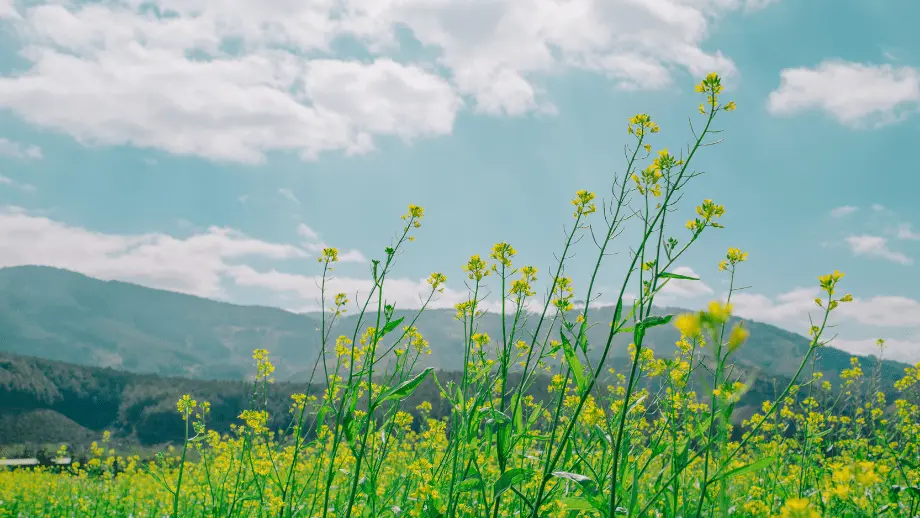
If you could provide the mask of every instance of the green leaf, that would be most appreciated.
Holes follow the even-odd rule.
[[[354,422],[354,412],[349,412],[344,415],[342,425],[346,438],[349,442],[353,442],[354,440],[353,426]]]
[[[397,327],[403,322],[405,317],[401,317],[397,319],[386,323],[384,327],[378,336],[379,340],[392,331]]]
[[[429,498],[426,503],[426,513],[428,518],[444,518],[444,514],[437,510],[437,508]]]
[[[482,417],[488,422],[491,421],[498,424],[511,424],[511,418],[504,413],[496,409],[492,408],[484,408],[481,413]]]
[[[560,332],[563,345],[563,351],[569,366],[572,372],[580,392],[583,392],[586,386],[586,382],[584,374],[584,369],[582,363],[578,358],[573,347],[564,334]]]
[[[608,510],[605,502],[604,502],[599,498],[589,498],[581,496],[571,496],[560,499],[560,501],[565,507],[567,511],[595,511],[604,517],[608,517]]]
[[[551,474],[556,477],[569,480],[576,483],[577,486],[581,488],[584,492],[590,496],[594,496],[599,492],[597,484],[594,480],[587,476],[575,473],[560,471],[556,471]]]
[[[579,331],[578,340],[578,344],[584,354],[587,355],[588,350],[587,327],[587,320],[583,320]]]
[[[504,472],[494,484],[494,497],[497,497],[512,486],[529,478],[534,474],[534,470],[519,468],[513,468]]]
[[[711,480],[715,482],[719,480],[731,478],[755,471],[758,471],[767,467],[775,460],[773,456],[767,456],[769,457],[764,457],[744,466],[739,467],[718,475]]]
[[[692,277],[676,274],[668,272],[659,272],[659,277],[663,278],[667,278],[681,280],[687,280],[698,281],[701,279]]]
[[[434,370],[428,366],[424,371],[392,388],[383,393],[377,401],[375,406],[387,401],[394,400],[400,400],[404,399],[413,393],[427,376]]]
[[[577,496],[561,498],[560,502],[565,506],[566,510],[573,511],[590,511],[595,509],[592,503],[583,497]]]
[[[457,492],[461,493],[478,490],[482,485],[483,482],[481,477],[477,472],[459,483],[457,487]]]
[[[638,325],[644,329],[647,329],[669,323],[673,317],[673,315],[669,314],[668,315],[658,316],[656,315],[650,316],[642,320]]]
[[[512,399],[512,408],[514,409],[512,417],[512,421],[514,426],[514,433],[517,434],[523,433],[524,429],[524,426],[522,410],[523,403],[519,402],[520,396],[517,392]]]

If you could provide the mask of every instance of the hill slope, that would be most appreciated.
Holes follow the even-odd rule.
[[[195,378],[241,380],[251,373],[251,353],[254,348],[268,348],[276,362],[278,380],[306,381],[318,350],[318,316],[297,314],[274,308],[241,306],[115,281],[101,281],[71,271],[32,266],[0,269],[0,351],[98,367],[111,367],[131,372]],[[735,355],[734,363],[765,376],[792,376],[807,348],[808,339],[773,326],[747,321],[752,338]],[[463,326],[454,319],[454,310],[427,310],[416,324],[431,345],[432,354],[423,358],[426,365],[452,372],[462,367]],[[671,325],[652,328],[646,342],[659,354],[671,355],[679,333]],[[612,307],[593,311],[592,321],[602,323],[589,330],[589,343],[595,356],[600,353],[612,315]],[[830,348],[823,349],[817,366],[832,379],[849,364],[849,354]],[[611,365],[617,367],[625,360],[629,336],[619,334],[612,349]],[[479,330],[501,337],[501,316],[487,313],[479,321]],[[350,314],[333,327],[331,335],[352,334],[357,316]],[[886,361],[883,366],[884,376],[890,379],[904,372],[901,364]],[[415,315],[410,311],[398,311],[396,316],[405,316],[407,323]],[[536,317],[531,317],[525,326],[531,331],[536,325]],[[670,308],[658,311],[676,313],[684,310]],[[868,359],[863,368],[872,368],[874,360]]]

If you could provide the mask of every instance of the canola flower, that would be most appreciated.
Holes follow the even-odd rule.
[[[844,275],[837,271],[817,278],[821,292],[808,346],[793,377],[777,381],[768,401],[751,398],[761,378],[732,360],[741,348],[752,347],[751,330],[733,320],[734,280],[748,253],[730,247],[717,269],[730,275],[728,296],[692,313],[662,316],[653,304],[667,283],[698,281],[672,271],[685,252],[720,223],[726,207],[706,198],[697,208],[681,238],[671,234],[664,215],[679,210],[680,190],[697,175],[689,168],[719,114],[736,110],[735,102],[721,103],[721,78],[711,73],[695,87],[705,98],[698,110],[707,122],[685,153],[675,157],[664,148],[654,153],[650,140],[662,131],[647,113],[630,117],[626,130],[634,142],[609,204],[580,189],[572,201],[574,222],[548,276],[544,300],[537,298],[537,268],[513,265],[517,252],[507,241],[496,244],[486,258],[474,254],[461,269],[471,293],[454,307],[463,338],[464,370],[454,377],[422,367],[430,346],[417,321],[433,299],[445,291],[447,275],[431,273],[420,310],[402,313],[386,302],[387,277],[395,260],[420,227],[426,211],[412,204],[402,218],[402,232],[372,265],[373,288],[355,304],[358,325],[333,340],[330,330],[350,302],[347,294],[327,294],[326,281],[339,257],[335,247],[322,250],[320,350],[310,380],[315,391],[290,395],[288,416],[271,416],[266,408],[275,369],[268,349],[255,349],[252,399],[228,434],[209,428],[211,404],[187,393],[175,405],[184,428],[184,440],[148,461],[114,452],[108,432],[90,447],[87,460],[62,468],[0,470],[0,517],[62,516],[161,517],[561,517],[806,517],[917,516],[920,505],[920,363],[909,368],[892,384],[854,358],[837,380],[826,380],[819,371],[804,374],[828,341],[825,335],[835,310],[854,296],[837,292]],[[610,311],[594,311],[598,273],[610,245],[632,221],[640,234]],[[589,229],[600,253],[583,292],[565,271],[577,242]],[[663,326],[673,326],[680,336],[670,354],[651,349],[647,336]],[[478,325],[493,294],[500,296],[501,328],[488,334]],[[409,404],[422,385],[436,388],[440,399]],[[625,356],[616,350],[616,335],[625,335]]]

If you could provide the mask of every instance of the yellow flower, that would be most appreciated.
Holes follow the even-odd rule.
[[[749,335],[749,332],[738,324],[732,330],[729,337],[728,344],[729,351],[733,351],[739,347],[745,342]]]
[[[830,295],[832,296],[837,283],[846,275],[836,270],[833,273],[819,277],[819,282],[822,289]]]
[[[177,405],[178,412],[182,415],[183,420],[186,420],[193,411],[197,404],[195,400],[191,399],[190,395],[185,394],[178,400]]]
[[[820,514],[816,511],[810,508],[810,503],[808,499],[804,498],[795,498],[793,499],[787,500],[780,513],[780,518],[820,518]]]
[[[338,261],[338,249],[336,248],[327,247],[322,250],[322,254],[317,260],[318,262],[327,264],[334,263]]]
[[[244,410],[239,416],[253,432],[257,434],[267,431],[266,424],[268,419],[268,415],[266,411]]]
[[[713,301],[709,303],[707,315],[714,321],[718,323],[726,323],[731,315],[732,307],[730,304],[724,304],[718,301]]]
[[[489,275],[489,271],[486,262],[480,258],[478,254],[471,256],[471,257],[467,264],[463,266],[463,270],[467,272],[470,280],[480,281],[485,277]]]
[[[692,339],[698,337],[701,333],[701,321],[698,314],[690,313],[689,313],[676,316],[674,323],[675,327],[681,332],[682,336]]]
[[[730,247],[727,253],[726,258],[732,265],[742,262],[746,261],[748,257],[748,253],[744,252],[737,248]]]
[[[511,260],[516,254],[515,249],[509,244],[505,242],[494,244],[490,257],[507,268],[511,268]],[[493,271],[497,267],[493,265]]]
[[[596,211],[596,207],[593,201],[595,198],[595,194],[585,190],[581,190],[576,193],[576,198],[570,202],[577,208],[574,214],[575,217],[585,216]]]
[[[444,290],[443,285],[447,281],[446,276],[441,273],[435,272],[428,277],[427,282],[432,288],[434,290],[441,292]]]

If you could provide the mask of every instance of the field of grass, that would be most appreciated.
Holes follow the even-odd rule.
[[[266,403],[274,369],[267,351],[256,349],[251,404],[231,433],[222,435],[208,428],[209,404],[188,394],[176,403],[184,423],[185,441],[149,462],[118,456],[104,436],[86,463],[68,468],[0,471],[0,516],[267,517],[475,517],[680,516],[809,517],[918,516],[920,509],[920,365],[906,369],[894,399],[881,390],[878,372],[864,372],[857,360],[842,374],[839,386],[831,386],[814,367],[816,353],[825,345],[835,309],[853,298],[841,290],[842,273],[821,275],[809,350],[799,361],[798,375],[738,427],[731,415],[751,382],[732,368],[732,353],[745,346],[748,330],[728,325],[737,275],[748,254],[730,248],[718,266],[730,280],[729,297],[695,314],[652,315],[655,297],[668,282],[696,280],[672,273],[675,262],[706,233],[717,228],[725,207],[707,199],[696,208],[694,217],[673,231],[671,224],[685,185],[699,176],[689,166],[696,154],[710,145],[716,117],[736,109],[733,102],[722,103],[720,77],[711,73],[695,88],[703,96],[692,144],[679,156],[651,146],[660,129],[646,114],[631,118],[627,129],[636,142],[628,149],[625,173],[613,183],[613,199],[602,203],[592,193],[580,190],[572,201],[574,216],[555,269],[548,274],[550,296],[541,301],[535,294],[536,268],[513,265],[515,250],[507,243],[496,244],[487,260],[475,254],[463,268],[471,297],[455,307],[465,335],[465,369],[457,381],[438,380],[432,370],[415,368],[429,347],[410,319],[394,318],[394,308],[385,303],[387,275],[423,220],[424,209],[410,205],[398,238],[373,265],[374,289],[360,305],[360,317],[352,335],[331,338],[329,330],[349,302],[346,295],[323,292],[324,319],[319,333],[326,353],[317,358],[312,374],[325,387],[320,396],[293,394],[288,428],[269,430]],[[614,248],[629,257],[611,321],[593,322],[591,310],[599,268]],[[575,307],[575,287],[564,271],[575,243],[586,236],[599,247],[593,276],[578,298],[589,303]],[[452,408],[446,419],[429,419],[425,402],[413,418],[402,403],[430,376]],[[682,335],[673,357],[658,358],[643,344],[648,328],[675,325]],[[476,325],[487,292],[498,297],[508,323],[497,337],[480,333]],[[615,335],[631,335],[631,366],[619,373],[604,368]],[[541,401],[522,394],[548,373],[550,397]],[[319,259],[325,280],[331,275],[339,253],[328,247]],[[432,273],[429,296],[418,314],[437,296],[447,277]],[[610,328],[605,343],[588,343],[588,327]],[[614,243],[628,226],[638,238],[631,246]],[[521,334],[523,320],[537,321],[535,334]],[[589,361],[588,350],[601,351],[600,361]]]

